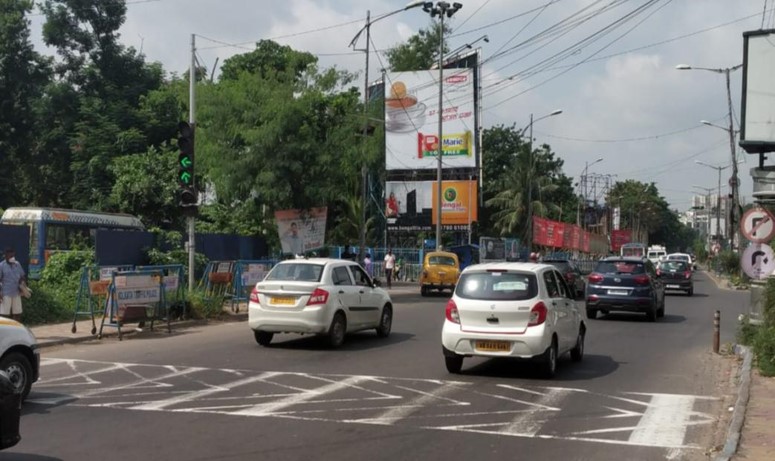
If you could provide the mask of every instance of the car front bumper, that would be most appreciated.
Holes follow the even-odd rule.
[[[503,334],[479,333],[462,330],[460,325],[445,320],[442,332],[442,345],[446,354],[469,356],[496,357],[506,357],[526,359],[534,358],[544,353],[551,343],[552,332],[546,323],[538,326],[527,328],[523,334]],[[508,342],[508,351],[492,351],[482,350],[476,346],[479,341],[498,342]]]

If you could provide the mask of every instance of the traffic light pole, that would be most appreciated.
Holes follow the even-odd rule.
[[[193,291],[195,284],[195,217],[193,213],[187,217],[188,239],[188,287],[189,293]],[[195,95],[196,73],[196,53],[195,34],[191,34],[191,60],[189,80],[189,122],[192,130],[195,132]],[[192,179],[194,186],[194,190],[196,190],[196,184],[195,179]]]

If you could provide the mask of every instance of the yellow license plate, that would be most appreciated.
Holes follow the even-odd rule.
[[[480,351],[491,352],[509,352],[511,348],[510,342],[506,341],[476,341],[476,350]]]
[[[271,297],[270,300],[270,304],[275,305],[294,305],[296,301],[296,299],[292,297]]]

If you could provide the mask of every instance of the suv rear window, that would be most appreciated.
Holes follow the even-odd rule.
[[[315,282],[320,282],[323,271],[324,265],[304,263],[280,263],[266,276],[266,281],[292,281]]]
[[[594,272],[605,274],[641,274],[645,273],[645,266],[642,262],[628,261],[604,261],[598,263]]]
[[[483,300],[525,300],[533,298],[538,294],[536,274],[515,272],[470,272],[462,275],[457,285],[456,294],[461,298]]]

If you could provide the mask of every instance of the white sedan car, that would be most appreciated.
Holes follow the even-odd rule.
[[[275,333],[325,334],[331,347],[339,347],[344,341],[346,333],[375,328],[379,337],[387,337],[391,331],[393,315],[392,302],[389,295],[355,262],[344,260],[319,258],[315,259],[296,259],[281,262],[272,269],[264,280],[256,285],[249,299],[249,326],[253,330],[256,341],[263,346],[269,345]]]
[[[566,352],[570,352],[573,362],[582,360],[586,330],[586,318],[575,302],[574,295],[567,285],[562,275],[551,265],[527,263],[490,263],[470,266],[463,271],[453,295],[446,305],[446,317],[442,332],[442,344],[447,370],[452,373],[460,373],[464,357],[474,356],[497,357],[506,357],[539,360],[544,377],[550,378],[554,376],[558,357]]]
[[[34,382],[38,380],[39,374],[40,358],[38,346],[36,339],[32,332],[22,324],[10,319],[0,317],[0,369],[6,373],[14,386],[22,395],[22,399],[26,399]]]

